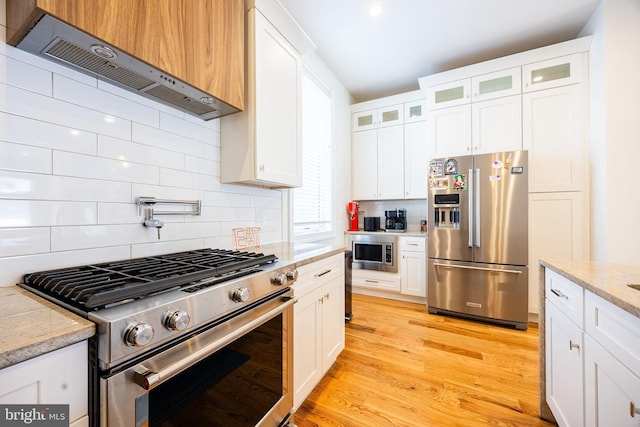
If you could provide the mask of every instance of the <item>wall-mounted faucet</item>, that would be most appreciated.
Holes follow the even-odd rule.
[[[149,208],[145,209],[145,218],[142,224],[146,227],[156,227],[157,231],[158,240],[160,240],[160,230],[162,226],[163,228],[164,222],[160,220],[153,217],[154,213],[153,209]]]
[[[154,215],[195,215],[199,216],[201,213],[201,201],[199,200],[192,201],[174,200],[158,199],[151,197],[141,197],[137,198],[138,212],[140,216],[144,205],[144,219],[142,223],[144,227],[154,227],[157,229],[158,241],[160,238],[160,228],[164,227],[164,222],[158,219],[154,218]],[[154,211],[155,204],[173,204],[188,205],[192,206],[192,211]]]

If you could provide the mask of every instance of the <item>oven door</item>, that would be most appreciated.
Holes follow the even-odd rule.
[[[100,426],[214,426],[273,427],[282,425],[287,421],[293,406],[292,385],[293,367],[293,300],[291,291],[282,295],[202,332],[122,371],[100,379],[101,395]]]

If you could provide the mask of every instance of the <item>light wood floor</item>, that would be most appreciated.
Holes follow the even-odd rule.
[[[346,347],[333,366],[296,413],[295,422],[299,427],[366,426],[420,427],[429,426],[552,426],[538,418],[538,325],[530,324],[527,332],[449,317],[428,314],[426,306],[353,294],[353,320],[346,325]]]

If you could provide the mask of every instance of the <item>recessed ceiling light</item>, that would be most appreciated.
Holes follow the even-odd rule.
[[[381,14],[382,12],[382,7],[381,5],[376,3],[377,4],[374,4],[370,7],[369,12],[371,16],[377,16]]]

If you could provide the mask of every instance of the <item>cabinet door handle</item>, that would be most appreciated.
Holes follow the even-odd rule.
[[[326,293],[325,296],[324,296],[326,300],[328,300],[330,296],[330,294],[328,293]]]
[[[378,281],[372,280],[370,280],[366,279],[365,282],[370,283],[378,283]]]
[[[551,292],[560,298],[565,298],[568,300],[569,296],[556,289],[551,288]]]
[[[569,343],[569,347],[570,351],[574,349],[574,348],[579,350],[580,346],[577,344],[572,342],[572,340],[570,340]]]
[[[638,414],[640,415],[640,410],[637,408],[635,406],[633,402],[630,402],[630,416],[633,418],[635,418],[635,415]]]
[[[325,275],[331,272],[332,270],[330,269],[328,270],[327,270],[323,272],[316,275],[314,276],[317,278]]]

